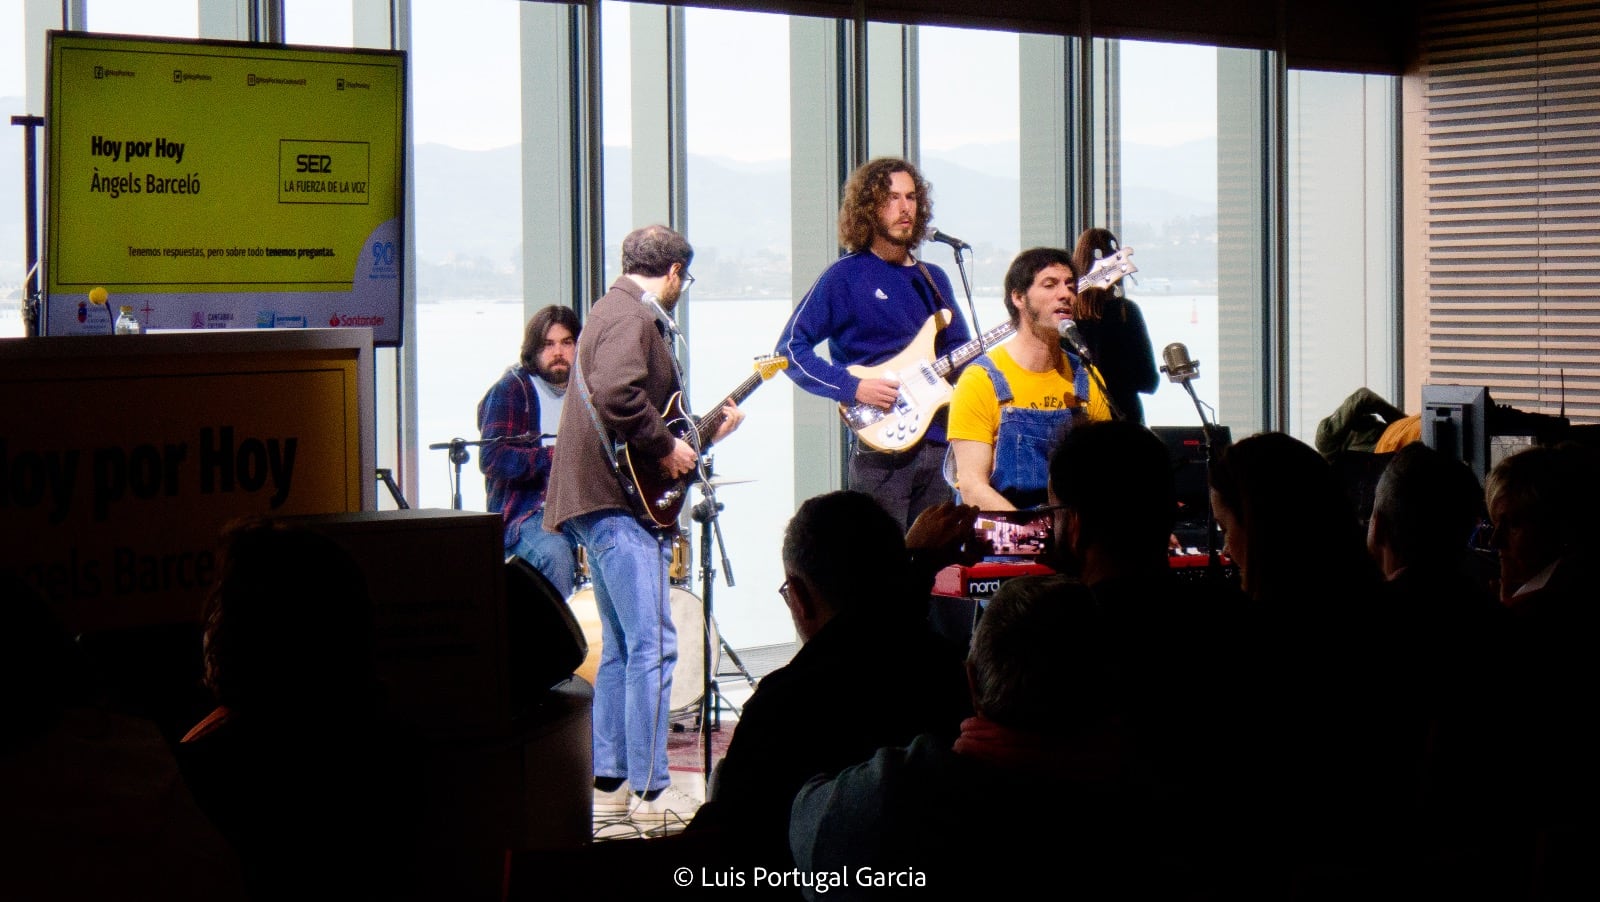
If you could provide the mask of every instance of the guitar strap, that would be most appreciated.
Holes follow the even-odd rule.
[[[602,424],[592,403],[591,396],[581,369],[581,350],[574,353],[572,381],[576,383],[580,397],[600,438],[600,445],[609,468],[630,501],[637,501],[637,488],[632,481],[624,476],[608,431]]]
[[[916,265],[925,278],[931,289],[938,303],[939,309],[952,309],[949,304],[944,298],[936,282],[931,275],[931,273],[926,266],[921,260],[916,260]]]

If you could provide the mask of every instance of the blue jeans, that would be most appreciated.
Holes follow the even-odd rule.
[[[631,513],[613,509],[583,514],[562,524],[566,534],[585,547],[602,627],[603,648],[595,682],[593,713],[593,769],[597,777],[625,777],[635,793],[665,788],[670,783],[667,749],[672,674],[677,658],[677,636],[671,616],[668,570],[672,543],[645,529]]]
[[[564,600],[572,594],[575,581],[575,554],[572,540],[566,535],[546,532],[543,528],[543,510],[531,514],[521,525],[519,538],[506,550],[530,564],[548,579]]]

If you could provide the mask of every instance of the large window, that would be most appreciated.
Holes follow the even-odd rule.
[[[452,505],[450,452],[429,448],[456,438],[477,439],[476,404],[504,369],[517,361],[524,323],[533,308],[564,299],[555,291],[548,297],[523,297],[520,172],[518,4],[494,0],[458,0],[453,4],[413,3],[412,91],[413,97],[415,197],[416,318],[407,327],[407,340],[415,343],[417,366],[417,435],[419,443],[419,500],[422,507],[448,507]],[[462,507],[469,510],[485,510],[484,484],[475,448],[461,472]]]
[[[607,0],[601,8],[601,63],[604,231],[603,251],[604,281],[607,286],[619,275],[621,241],[632,227],[632,171],[633,129],[632,125],[631,4]]]
[[[1396,81],[1390,77],[1295,71],[1288,73],[1288,131],[1289,301],[1288,305],[1289,431],[1310,442],[1320,419],[1332,413],[1350,392],[1365,386],[1403,407],[1398,373],[1398,276],[1396,104]]]
[[[192,38],[200,35],[196,0],[144,0],[138,3],[117,2],[117,0],[92,0],[86,5],[87,29],[91,31],[131,35]]]
[[[918,29],[920,164],[933,189],[935,226],[973,245],[967,264],[973,303],[970,308],[953,250],[948,245],[929,243],[922,248],[923,258],[945,268],[959,297],[952,299],[970,321],[976,311],[974,335],[1007,321],[1002,299],[1004,274],[1020,248],[1020,195],[1038,188],[1020,184],[1019,36],[1012,33],[927,27]]]
[[[21,310],[26,288],[23,281],[26,274],[23,180],[17,176],[23,169],[21,130],[10,126],[11,117],[26,114],[42,115],[43,110],[28,110],[26,100],[25,29],[19,27],[0,30],[0,113],[7,132],[0,144],[0,194],[0,338],[19,337],[25,334]],[[36,141],[43,145],[43,133],[36,131]]]
[[[1110,196],[1121,200],[1108,214],[1108,225],[1133,253],[1139,272],[1122,286],[1144,315],[1155,354],[1171,342],[1185,343],[1192,358],[1202,362],[1201,377],[1193,384],[1203,402],[1219,405],[1218,200],[1218,50],[1208,47],[1124,41],[1097,43],[1097,52],[1113,54],[1118,89],[1110,95],[1121,102],[1113,121],[1120,122],[1119,140],[1114,144],[1120,180]],[[1183,387],[1162,380],[1155,394],[1144,399],[1147,424],[1155,426],[1191,426],[1200,423],[1193,403]],[[1225,425],[1240,412],[1223,408],[1217,411]]]
[[[693,9],[686,11],[687,234],[697,252],[692,268],[697,280],[687,296],[690,396],[697,412],[706,413],[752,373],[752,357],[771,352],[791,310],[789,19],[785,16]],[[737,584],[729,588],[718,575],[714,610],[721,632],[735,648],[790,641],[794,635],[787,611],[772,591],[784,579],[779,555],[783,527],[797,502],[793,488],[793,386],[781,375],[759,388],[744,404],[748,422],[713,454],[716,475],[733,482],[721,490],[723,534]],[[694,530],[697,568],[700,527]]]

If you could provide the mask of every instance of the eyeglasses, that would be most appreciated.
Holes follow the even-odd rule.
[[[777,591],[781,598],[787,603],[789,599],[789,582],[786,580],[779,586]]]
[[[694,276],[686,272],[682,272],[680,278],[681,276],[682,287],[685,289],[689,288],[696,280]]]

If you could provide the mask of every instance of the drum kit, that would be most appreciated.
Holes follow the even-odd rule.
[[[681,529],[671,533],[671,555],[669,566],[671,620],[678,636],[678,657],[673,669],[669,703],[672,720],[694,719],[697,723],[703,714],[707,667],[713,680],[720,669],[723,645],[714,617],[709,625],[710,661],[700,651],[701,643],[693,640],[706,637],[708,628],[703,599],[692,590],[691,544],[688,535]],[[603,648],[603,630],[589,568],[586,549],[580,546],[578,550],[577,581],[567,603],[588,642],[588,653],[576,674],[594,684]],[[750,482],[754,480],[713,477],[710,481],[713,487]]]

